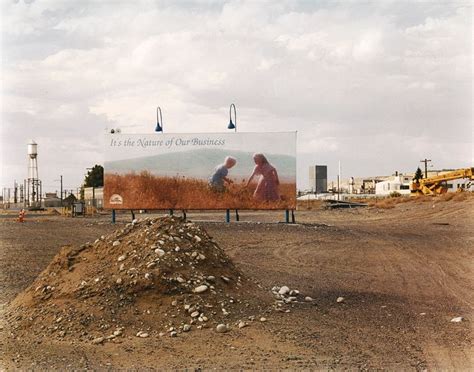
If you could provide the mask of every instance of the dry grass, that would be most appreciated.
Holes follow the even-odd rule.
[[[449,201],[451,200],[457,202],[461,202],[466,201],[473,198],[474,197],[474,193],[470,192],[454,192],[452,193],[447,193],[437,197],[437,201]]]
[[[368,200],[367,203],[369,206],[378,208],[383,209],[391,209],[395,207],[397,205],[407,203],[420,202],[419,198],[425,199],[424,195],[420,197],[405,196],[401,196],[399,197],[388,197]]]
[[[470,192],[452,192],[434,196],[423,195],[417,196],[412,196],[394,197],[396,198],[389,197],[381,199],[372,199],[367,201],[369,206],[378,208],[383,209],[390,209],[395,207],[396,205],[406,203],[414,203],[441,202],[446,202],[451,201],[458,202],[462,202],[474,197],[474,193]]]
[[[226,191],[221,193],[212,191],[209,187],[207,182],[203,180],[180,177],[158,177],[146,172],[138,174],[117,175],[105,174],[104,198],[105,208],[124,209],[246,209],[294,209],[296,205],[296,185],[292,183],[281,183],[280,188],[281,200],[272,202],[257,202],[252,196],[256,185],[252,184],[246,189],[243,183],[235,183],[228,186]],[[107,202],[112,194],[120,194],[123,199],[123,205],[111,205]]]
[[[385,199],[373,200],[369,201],[368,204],[371,207],[373,207],[381,209],[391,209],[395,207],[395,205],[399,203],[399,201],[394,198],[383,198]]]
[[[297,203],[297,209],[300,210],[318,210],[323,209],[324,201],[320,200],[298,200]]]

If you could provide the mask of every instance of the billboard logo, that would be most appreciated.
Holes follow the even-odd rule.
[[[110,197],[109,202],[110,204],[117,205],[122,205],[123,203],[123,197],[118,194],[114,194]]]

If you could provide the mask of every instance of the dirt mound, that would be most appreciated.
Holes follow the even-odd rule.
[[[114,340],[124,336],[144,337],[169,335],[176,336],[180,333],[210,327],[215,328],[217,324],[235,324],[262,315],[271,301],[268,295],[249,279],[244,278],[224,252],[206,232],[196,225],[177,218],[166,218],[135,221],[107,236],[102,236],[93,243],[86,243],[78,248],[64,247],[61,251],[31,285],[12,302],[7,316],[16,334],[28,333],[29,338],[33,336],[101,343]]]

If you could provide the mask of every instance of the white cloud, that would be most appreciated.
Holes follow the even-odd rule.
[[[382,38],[381,32],[376,30],[372,30],[361,36],[361,37],[354,46],[353,51],[353,56],[356,61],[361,62],[369,62],[374,60],[378,56],[383,55]]]
[[[336,3],[235,1],[186,3],[144,1],[133,2],[32,2],[2,2],[2,76],[2,186],[8,186],[12,180],[24,178],[26,139],[35,136],[48,164],[43,174],[50,184],[66,163],[57,157],[58,151],[68,150],[69,177],[75,185],[81,181],[83,168],[101,160],[100,136],[106,126],[119,126],[129,132],[152,131],[156,104],[162,107],[167,131],[224,131],[230,102],[237,103],[240,130],[299,130],[300,166],[305,167],[311,162],[325,162],[334,167],[339,159],[344,160],[346,172],[356,175],[380,174],[417,166],[420,154],[413,152],[414,147],[426,152],[437,149],[431,156],[438,167],[464,166],[472,160],[472,39],[471,8],[460,3],[350,2]],[[299,185],[307,186],[306,169],[301,169]]]

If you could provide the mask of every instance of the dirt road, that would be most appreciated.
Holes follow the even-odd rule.
[[[206,229],[227,252],[244,274],[255,279],[268,291],[275,285],[286,285],[314,298],[315,302],[293,304],[289,313],[269,312],[266,322],[252,322],[249,327],[218,335],[210,329],[183,335],[178,338],[129,339],[100,346],[87,344],[73,345],[58,342],[31,344],[17,340],[3,328],[0,332],[0,365],[9,368],[47,367],[52,368],[190,368],[258,368],[371,369],[375,368],[404,369],[466,370],[474,368],[472,348],[472,321],[474,304],[473,265],[474,242],[473,227],[474,197],[466,201],[448,201],[434,200],[398,204],[394,209],[319,210],[297,212],[297,225],[256,222],[282,220],[281,213],[241,213],[242,222],[229,224],[210,222],[221,214],[196,214],[188,216]],[[21,225],[5,218],[0,223],[0,301],[3,308],[43,270],[62,245],[83,243],[115,229],[106,217],[95,219],[66,219],[59,217],[40,217]],[[459,315],[465,320],[456,324],[449,320]],[[342,302],[335,301],[339,297],[345,298]]]

